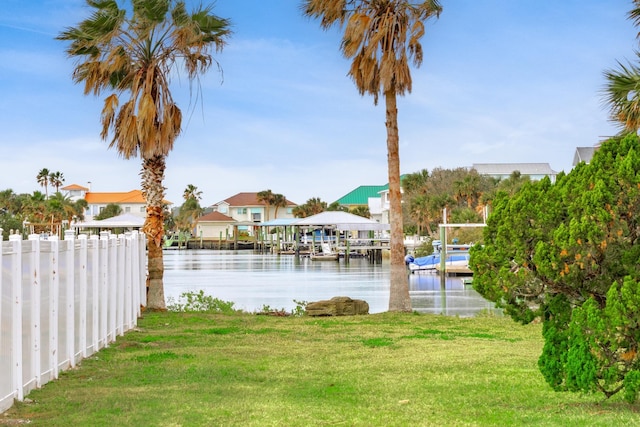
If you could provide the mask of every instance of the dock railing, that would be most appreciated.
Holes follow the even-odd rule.
[[[89,237],[81,235],[76,238],[73,231],[66,231],[62,241],[56,236],[43,240],[40,235],[30,235],[27,241],[19,235],[10,235],[9,241],[1,241],[0,260],[0,402],[0,413],[10,408],[15,400],[22,400],[31,391],[58,377],[60,371],[74,367],[80,361],[115,341],[116,337],[135,327],[142,307],[146,304],[146,258],[144,234],[135,231],[118,236],[107,233]]]

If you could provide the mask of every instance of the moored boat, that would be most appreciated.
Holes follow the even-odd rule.
[[[422,271],[434,271],[440,269],[441,257],[439,253],[413,259],[409,258],[407,264],[411,272]],[[447,270],[454,268],[457,270],[464,266],[468,268],[469,254],[467,253],[461,253],[457,254],[447,254],[445,262]]]

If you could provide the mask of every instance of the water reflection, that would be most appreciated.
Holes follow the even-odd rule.
[[[474,315],[481,311],[495,311],[495,305],[481,297],[470,285],[466,285],[460,277],[445,277],[444,284],[440,275],[432,273],[410,274],[410,290],[413,310],[424,313],[440,314],[465,317]]]
[[[297,304],[293,301],[315,301],[338,296],[346,296],[367,301],[373,314],[388,310],[389,286],[389,264],[375,265],[369,264],[366,259],[352,259],[350,263],[329,261],[314,261],[289,255],[256,254],[251,251],[183,250],[164,251],[166,297],[176,299],[184,292],[204,290],[205,294],[227,301],[233,301],[236,308],[251,312],[260,310],[266,305],[274,309],[293,310]],[[413,306],[416,311],[452,315],[469,316],[480,310],[490,308],[490,304],[469,287],[465,288],[460,278],[447,278],[445,289],[441,289],[440,276],[433,274],[410,275],[410,289]]]

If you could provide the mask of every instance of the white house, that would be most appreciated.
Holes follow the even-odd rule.
[[[476,170],[481,175],[488,176],[499,179],[508,179],[512,173],[517,171],[520,172],[521,176],[527,176],[533,181],[537,181],[542,179],[545,177],[549,177],[551,182],[555,182],[557,172],[551,169],[550,165],[547,163],[474,163],[471,168]]]
[[[269,206],[268,208],[265,202],[258,200],[258,192],[242,192],[219,202],[211,206],[212,210],[230,217],[238,223],[238,230],[249,230],[252,224],[278,219],[283,219],[294,218],[293,209],[296,204],[288,200],[285,201],[286,205],[283,207]]]
[[[133,190],[126,192],[92,192],[89,188],[74,184],[61,188],[63,195],[70,197],[73,201],[84,198],[87,202],[88,206],[85,215],[85,220],[90,221],[104,209],[108,204],[116,204],[120,206],[123,214],[129,214],[144,218],[146,217],[146,200],[141,190]],[[166,205],[171,205],[171,202],[165,200]]]

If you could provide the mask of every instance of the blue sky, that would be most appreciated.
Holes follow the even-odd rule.
[[[536,0],[443,0],[441,18],[429,23],[423,42],[425,57],[421,68],[413,70],[413,92],[399,99],[401,173],[497,162],[548,162],[555,171],[570,170],[576,146],[592,146],[617,131],[602,103],[603,71],[634,58],[637,30],[626,17],[631,0],[565,0],[553,3]],[[203,205],[210,205],[240,192],[272,190],[299,204],[314,196],[331,203],[358,186],[387,184],[386,142],[384,102],[374,107],[372,97],[361,97],[346,73],[350,63],[339,52],[340,30],[323,31],[317,22],[301,16],[298,0],[216,0],[214,13],[232,21],[233,35],[223,52],[214,56],[223,68],[223,77],[213,69],[202,79],[201,98],[190,101],[188,84],[178,76],[173,79],[174,94],[184,112],[183,131],[167,161],[166,182],[167,198],[179,206],[185,186],[194,184],[203,192]],[[89,16],[84,0],[3,0],[0,27],[0,190],[10,188],[19,193],[39,190],[35,175],[43,168],[64,173],[66,183],[91,184],[93,191],[128,191],[139,187],[140,160],[123,160],[99,138],[101,99],[83,95],[82,88],[70,81],[74,62],[64,56],[64,44],[53,39],[59,32]]]

